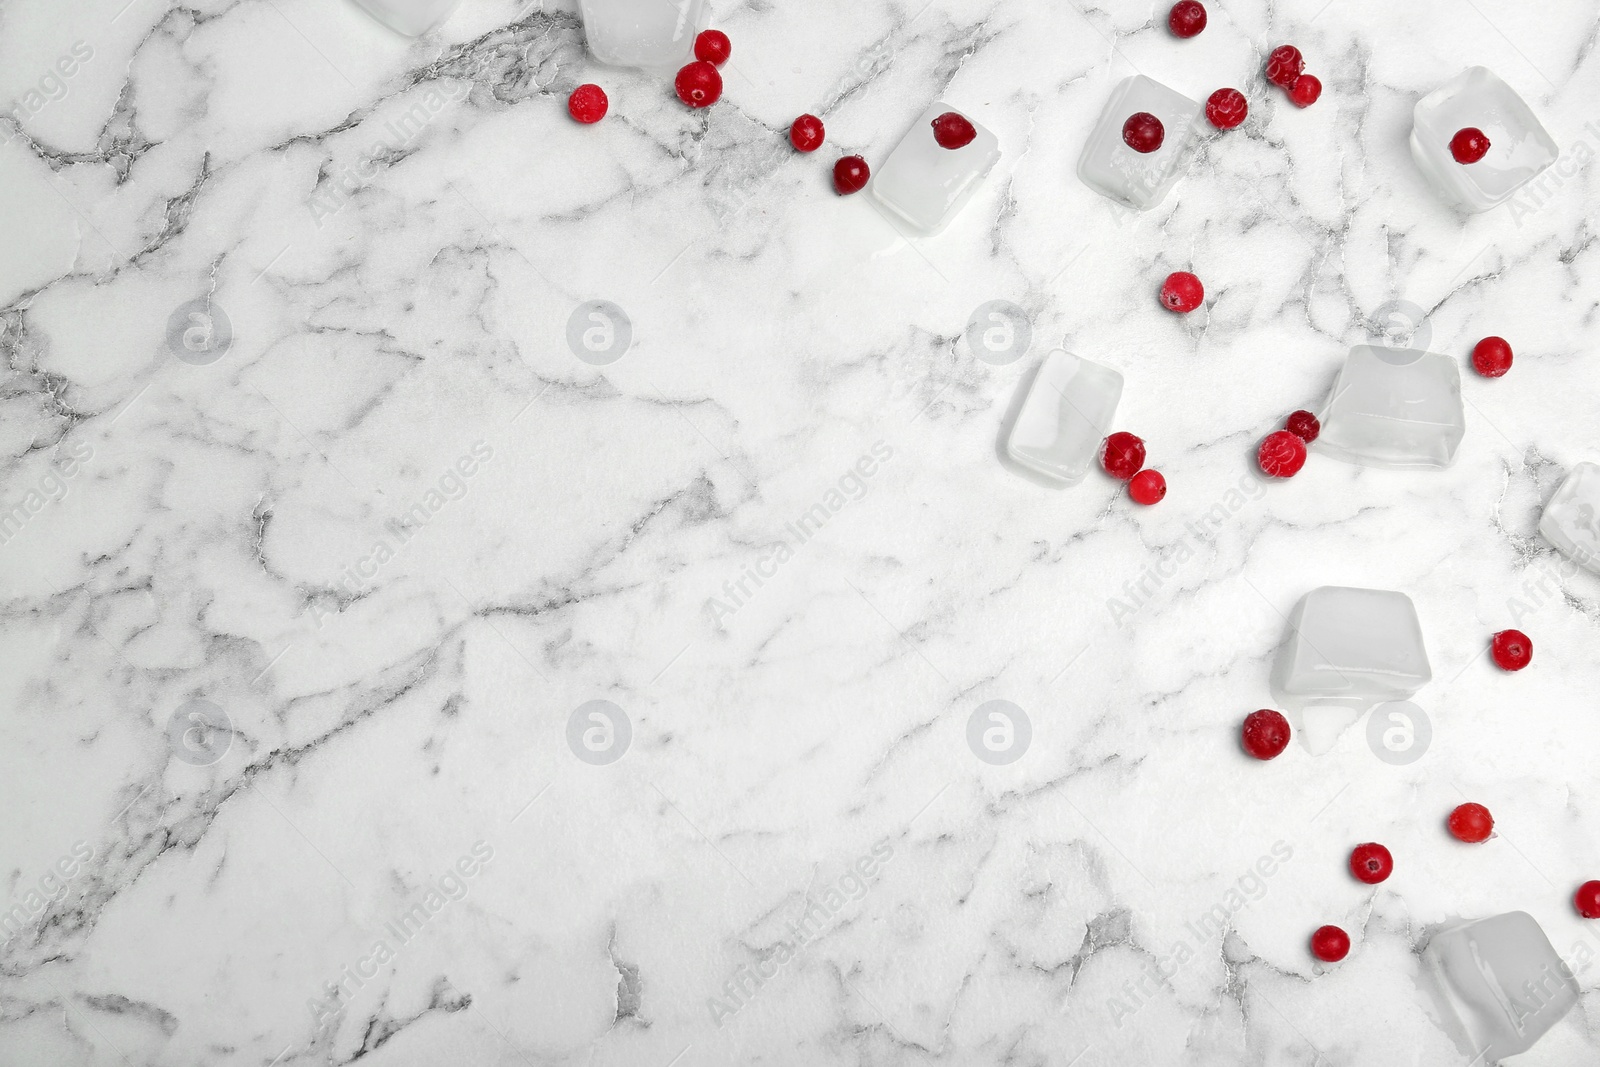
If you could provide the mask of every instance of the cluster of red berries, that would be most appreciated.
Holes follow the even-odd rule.
[[[707,107],[719,100],[723,90],[723,80],[718,69],[731,55],[731,40],[720,30],[706,30],[697,35],[694,45],[696,59],[679,70],[674,81],[675,92],[684,103],[695,109]],[[602,87],[592,83],[585,83],[574,89],[568,99],[568,110],[572,118],[582,124],[598,123],[608,112],[609,100]]]
[[[1287,418],[1284,429],[1269,434],[1260,444],[1257,455],[1258,466],[1264,475],[1275,478],[1289,478],[1298,473],[1305,464],[1307,456],[1307,446],[1320,435],[1320,422],[1314,414],[1305,410],[1297,410]]]
[[[1293,45],[1283,45],[1273,50],[1269,55],[1265,71],[1268,80],[1286,91],[1291,101],[1297,106],[1303,108],[1315,103],[1322,93],[1322,85],[1319,79],[1312,75],[1304,73],[1304,61],[1302,53]]]
[[[1101,467],[1112,477],[1128,483],[1129,495],[1140,505],[1152,505],[1163,499],[1167,492],[1165,478],[1157,471],[1145,468],[1146,446],[1144,440],[1129,432],[1118,432],[1110,435],[1103,441],[1100,452]]]
[[[1266,65],[1266,75],[1269,81],[1285,90],[1292,102],[1301,108],[1308,107],[1321,96],[1322,85],[1319,79],[1304,72],[1304,59],[1299,50],[1290,44],[1273,50]],[[1221,88],[1212,93],[1205,106],[1206,118],[1219,130],[1232,130],[1244,122],[1249,111],[1246,97],[1236,88]],[[1179,38],[1193,38],[1203,31],[1207,23],[1207,13],[1200,0],[1178,0],[1169,11],[1168,24],[1172,33]],[[1129,131],[1125,124],[1124,139],[1138,151],[1153,151],[1159,147],[1159,140],[1150,148],[1141,147],[1128,137]],[[1144,115],[1135,115],[1129,122],[1151,118]]]

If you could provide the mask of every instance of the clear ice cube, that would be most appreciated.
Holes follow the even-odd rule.
[[[1431,936],[1423,955],[1445,1005],[1452,1011],[1470,1048],[1465,1055],[1481,1057],[1473,1062],[1491,1063],[1528,1050],[1572,1008],[1580,996],[1571,967],[1561,959],[1536,921],[1523,911],[1445,926]]]
[[[1272,692],[1282,705],[1297,712],[1315,706],[1341,708],[1358,715],[1378,703],[1409,698],[1431,679],[1431,671],[1415,606],[1407,595],[1393,591],[1346,587],[1318,587],[1305,595],[1290,615],[1288,631],[1276,658],[1272,678]]]
[[[1418,167],[1444,200],[1469,212],[1481,212],[1506,201],[1519,188],[1554,163],[1559,153],[1554,141],[1521,97],[1488,69],[1476,65],[1420,100],[1415,107],[1410,147]],[[1473,164],[1457,164],[1448,146],[1455,133],[1466,127],[1480,128],[1491,144],[1484,158]]]
[[[1137,74],[1124,80],[1115,87],[1080,156],[1077,169],[1080,180],[1105,196],[1139,210],[1149,209],[1164,200],[1187,164],[1202,110],[1201,104],[1145,76]],[[1150,153],[1140,153],[1127,146],[1121,135],[1125,120],[1139,112],[1151,113],[1163,123],[1165,137],[1160,148]]]
[[[1600,574],[1600,466],[1590,462],[1581,462],[1570,471],[1544,509],[1538,529],[1540,534],[1564,554],[1585,568]]]
[[[380,22],[399,33],[414,37],[419,36],[435,28],[447,19],[459,4],[461,0],[356,0],[359,4]]]
[[[692,60],[694,38],[710,24],[707,0],[581,0],[581,16],[589,49],[598,60],[611,65],[673,70]]]
[[[879,203],[917,230],[930,234],[940,232],[969,200],[1001,156],[997,136],[974,121],[976,136],[969,144],[954,150],[941,147],[934,136],[932,122],[940,115],[957,110],[942,102],[935,102],[919,118],[872,177],[869,191]]]
[[[1069,486],[1081,482],[1098,456],[1100,445],[1108,434],[1124,384],[1120,372],[1059,349],[1049,354],[1040,366],[1007,440],[1007,453],[1014,461],[1048,478]]]
[[[1363,466],[1391,469],[1434,469],[1449,466],[1466,431],[1458,362],[1448,356],[1411,349],[1356,345],[1349,353],[1322,417],[1322,429],[1312,448],[1336,459]]]

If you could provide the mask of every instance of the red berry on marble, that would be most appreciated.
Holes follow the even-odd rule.
[[[681,100],[693,108],[704,108],[716,102],[720,97],[723,87],[722,76],[712,63],[698,59],[681,68],[675,78],[675,90]]]
[[[791,143],[798,151],[806,153],[814,151],[822,145],[825,139],[825,128],[823,122],[818,117],[808,114],[802,114],[792,124],[790,132]]]
[[[1233,129],[1243,123],[1248,113],[1248,103],[1243,94],[1236,89],[1225,88],[1214,91],[1208,99],[1205,109],[1206,117],[1216,128],[1224,130]]]
[[[1323,962],[1338,962],[1347,957],[1351,944],[1348,934],[1339,927],[1331,925],[1325,925],[1315,930],[1311,940],[1311,949],[1314,956]]]
[[[1200,306],[1204,298],[1204,289],[1199,277],[1189,272],[1180,271],[1169,274],[1165,280],[1160,292],[1160,301],[1170,312],[1187,313]]]
[[[1268,435],[1258,448],[1258,464],[1262,472],[1270,477],[1281,478],[1291,477],[1301,470],[1307,458],[1306,442],[1298,435],[1288,430],[1281,430]]]
[[[1460,164],[1473,164],[1483,159],[1491,146],[1488,138],[1479,128],[1468,127],[1460,130],[1452,137],[1449,146],[1454,159]]]
[[[870,177],[870,169],[866,161],[858,155],[851,155],[840,158],[834,166],[834,185],[839,195],[848,195],[858,192],[866,186]]]
[[[1497,336],[1488,336],[1479,341],[1472,351],[1472,362],[1475,370],[1482,376],[1493,378],[1501,377],[1507,373],[1513,363],[1513,355],[1511,347],[1504,339]]]
[[[939,115],[931,123],[936,141],[944,149],[953,150],[964,147],[975,139],[977,132],[973,124],[964,116],[957,112],[952,111]]]
[[[1468,802],[1457,806],[1451,813],[1448,819],[1448,827],[1451,834],[1459,840],[1468,843],[1479,843],[1488,839],[1492,832],[1494,823],[1491,815],[1487,808],[1480,804]]]
[[[569,96],[568,109],[571,116],[579,123],[592,124],[601,120],[608,112],[608,97],[602,88],[594,84],[583,84],[574,89]]]
[[[1242,745],[1249,754],[1259,760],[1270,760],[1282,753],[1288,745],[1291,733],[1288,721],[1280,712],[1269,709],[1262,709],[1247,715],[1242,728]]]
[[[1204,30],[1207,22],[1207,13],[1203,5],[1197,0],[1179,0],[1170,9],[1168,21],[1171,32],[1181,38],[1192,38]]]
[[[1320,422],[1314,414],[1305,410],[1297,410],[1290,415],[1286,421],[1286,430],[1308,444],[1316,440],[1320,433]]]
[[[1142,505],[1153,505],[1165,497],[1167,489],[1165,478],[1155,470],[1145,469],[1134,475],[1129,482],[1129,493],[1133,500]]]
[[[1533,652],[1531,640],[1525,633],[1514,629],[1499,631],[1493,635],[1491,648],[1493,659],[1498,666],[1507,671],[1519,671],[1530,663]]]
[[[1103,469],[1113,477],[1126,481],[1134,477],[1142,468],[1146,457],[1145,441],[1135,435],[1127,432],[1117,432],[1108,436],[1103,443],[1100,458]]]
[[[723,31],[711,29],[702,32],[696,37],[694,51],[697,59],[718,66],[722,65],[731,56],[731,41]]]
[[[1304,108],[1316,102],[1322,91],[1322,84],[1318,78],[1309,74],[1301,74],[1289,89],[1288,94],[1292,102],[1299,107]]]
[[[1366,843],[1356,846],[1352,851],[1349,864],[1351,872],[1357,879],[1367,884],[1381,883],[1389,877],[1393,870],[1393,859],[1388,849],[1378,843]]]
[[[1123,142],[1136,151],[1142,153],[1150,153],[1159,149],[1164,141],[1164,126],[1157,117],[1147,112],[1140,112],[1132,115],[1125,121],[1122,132]]]
[[[1297,48],[1291,45],[1284,45],[1273,50],[1269,55],[1265,70],[1268,81],[1285,89],[1291,89],[1302,73],[1304,66],[1303,56]]]
[[[1600,918],[1600,880],[1591,880],[1582,884],[1574,895],[1574,905],[1582,917],[1591,919]]]

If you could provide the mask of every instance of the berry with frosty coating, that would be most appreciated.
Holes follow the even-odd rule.
[[[1247,716],[1242,727],[1241,738],[1243,746],[1250,755],[1259,760],[1270,760],[1281,754],[1287,746],[1291,735],[1290,726],[1287,720],[1280,712],[1270,709],[1260,709]]]
[[[1145,442],[1135,435],[1127,432],[1117,432],[1108,436],[1102,444],[1100,458],[1103,469],[1114,478],[1125,481],[1130,479],[1142,469],[1146,456]]]
[[[1290,415],[1286,421],[1285,429],[1308,444],[1316,440],[1320,433],[1320,422],[1314,414],[1305,410],[1297,410]]]
[[[1282,478],[1292,477],[1302,469],[1307,457],[1305,441],[1299,436],[1289,430],[1280,430],[1268,435],[1259,446],[1257,459],[1260,470],[1269,477]]]
[[[600,86],[593,84],[583,84],[575,88],[569,96],[568,105],[569,113],[573,119],[582,124],[592,124],[601,120],[608,112],[608,97]]]
[[[1453,809],[1448,819],[1448,827],[1451,834],[1459,840],[1468,843],[1480,843],[1488,839],[1492,834],[1494,823],[1492,816],[1488,809],[1480,804],[1469,802],[1460,805]]]

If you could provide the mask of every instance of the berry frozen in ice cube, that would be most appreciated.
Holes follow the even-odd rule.
[[[1557,161],[1557,145],[1522,98],[1510,86],[1484,67],[1473,67],[1421,99],[1414,107],[1410,149],[1418,168],[1443,201],[1468,212],[1482,212],[1508,200],[1519,189]],[[1452,140],[1469,129],[1480,133],[1488,143],[1482,156],[1465,166],[1451,152]]]
[[[1159,205],[1175,185],[1188,165],[1202,111],[1201,104],[1143,75],[1134,75],[1116,84],[1078,160],[1077,173],[1081,181],[1103,195],[1139,211]],[[1152,117],[1162,129],[1160,145],[1149,151],[1137,150],[1124,139],[1124,128],[1131,117],[1142,114]],[[1135,138],[1143,148],[1149,146],[1140,133]]]

